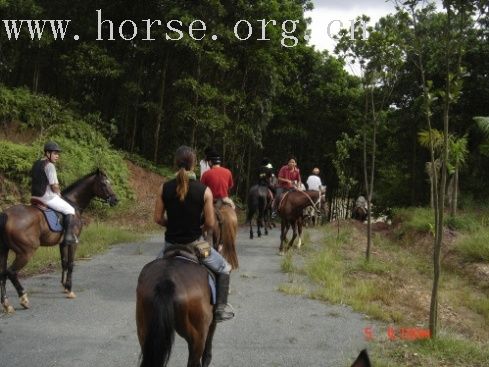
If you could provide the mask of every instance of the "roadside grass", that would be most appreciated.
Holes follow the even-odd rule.
[[[285,293],[307,295],[311,298],[346,305],[373,318],[401,327],[427,327],[432,283],[432,259],[431,255],[433,238],[430,232],[430,210],[421,208],[405,209],[402,215],[406,223],[398,220],[396,227],[387,233],[374,233],[371,257],[369,262],[364,261],[366,240],[363,226],[351,223],[342,224],[338,237],[336,226],[326,226],[321,228],[315,242],[305,251],[294,251],[282,260],[282,270],[288,272],[290,282],[279,289]],[[486,346],[489,335],[489,289],[475,281],[468,276],[464,261],[489,261],[484,256],[486,247],[489,243],[489,232],[483,227],[488,221],[483,213],[463,212],[459,217],[449,218],[446,223],[452,230],[444,247],[445,254],[439,293],[439,336],[436,340],[414,341],[401,340],[397,342],[387,340],[373,340],[372,346],[375,353],[383,358],[373,358],[375,366],[489,366],[489,351]],[[300,283],[295,280],[295,275],[306,275],[309,281]],[[464,251],[467,246],[472,252],[470,256]]]
[[[80,242],[77,247],[76,254],[76,259],[88,259],[97,254],[105,252],[112,244],[130,242],[141,238],[144,235],[131,229],[123,229],[105,224],[101,223],[94,223],[84,228],[81,235]],[[36,252],[31,260],[22,271],[22,275],[27,276],[42,272],[60,268],[60,255],[59,246],[51,247],[40,247]],[[14,258],[11,251],[9,259]]]
[[[456,243],[455,251],[465,260],[471,262],[489,262],[489,228],[480,228],[480,230],[474,233],[470,233],[462,236]]]
[[[375,342],[370,354],[372,358],[373,363],[376,367],[421,366],[460,366],[485,367],[489,365],[489,351],[486,346],[478,345],[465,340],[461,340],[448,336],[441,336],[436,339],[430,339],[411,342],[399,341],[391,341]]]

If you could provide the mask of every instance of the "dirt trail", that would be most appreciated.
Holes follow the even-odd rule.
[[[115,246],[106,254],[89,261],[77,261],[74,276],[74,289],[78,296],[77,300],[66,300],[61,292],[58,273],[40,275],[24,281],[30,297],[32,309],[20,310],[12,285],[8,284],[8,294],[17,311],[13,316],[0,315],[0,365],[7,367],[48,367],[137,366],[139,353],[134,316],[135,310],[135,290],[138,274],[143,265],[153,259],[160,249],[161,236],[144,242]],[[266,366],[323,367],[347,366],[364,346],[363,328],[369,325],[368,320],[344,307],[334,306],[296,296],[285,295],[277,291],[279,285],[287,281],[287,276],[280,271],[281,258],[277,256],[278,230],[273,230],[270,236],[253,240],[247,239],[247,230],[241,229],[238,244],[241,268],[232,275],[230,300],[237,313],[236,319],[219,324],[214,340],[213,367]],[[187,356],[186,345],[181,338],[177,338],[169,366],[185,366]]]

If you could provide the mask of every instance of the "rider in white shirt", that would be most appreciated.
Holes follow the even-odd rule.
[[[73,229],[75,210],[69,203],[62,198],[55,165],[59,158],[59,153],[62,151],[56,142],[49,142],[44,145],[44,157],[35,162],[32,168],[31,174],[32,178],[31,195],[48,207],[63,214],[64,216],[64,221],[63,225],[65,230],[63,244],[68,245],[74,244],[78,242],[77,238],[73,233]]]
[[[320,171],[319,168],[315,167],[312,171],[312,173],[308,178],[306,182],[307,186],[309,190],[320,191],[321,191],[321,187],[322,185],[321,179],[319,176]]]

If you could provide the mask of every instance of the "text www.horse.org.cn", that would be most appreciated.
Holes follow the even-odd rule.
[[[97,36],[96,41],[115,41],[117,36],[120,40],[131,41],[137,38],[142,41],[156,41],[155,34],[164,26],[163,36],[159,31],[158,35],[168,41],[178,41],[184,38],[185,33],[193,40],[200,41],[208,37],[215,41],[219,38],[218,34],[209,35],[206,23],[199,19],[194,20],[186,27],[181,20],[175,19],[170,20],[165,23],[158,19],[141,19],[139,25],[132,20],[124,20],[118,24],[111,20],[103,17],[101,9],[97,9]],[[281,34],[280,43],[282,47],[289,48],[297,46],[299,42],[298,37],[294,35],[301,20],[285,20],[281,22],[271,19],[264,19],[248,20],[242,19],[235,22],[233,29],[233,36],[240,41],[254,40],[259,41],[270,41],[269,34],[271,29],[275,27],[281,27]],[[44,35],[51,37],[55,40],[63,40],[68,39],[68,29],[72,20],[24,20],[2,20],[7,39],[11,41],[22,39],[21,34],[29,35],[31,40],[40,40]],[[71,37],[76,41],[81,40],[78,34]],[[307,33],[303,39],[309,39]]]

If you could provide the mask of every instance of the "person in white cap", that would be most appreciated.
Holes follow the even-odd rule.
[[[321,186],[323,186],[321,180],[319,176],[320,171],[319,168],[315,167],[312,171],[312,173],[308,178],[306,182],[308,189],[308,190],[321,191]]]

